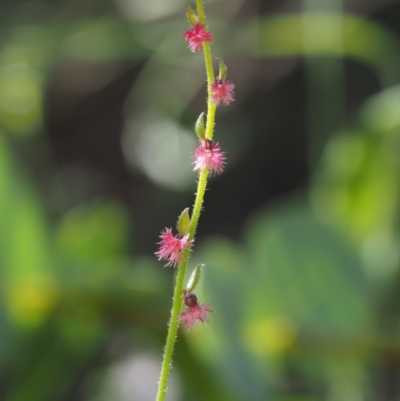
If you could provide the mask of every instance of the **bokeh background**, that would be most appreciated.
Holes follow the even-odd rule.
[[[229,68],[229,77],[236,86],[236,102],[218,109],[215,137],[227,154],[229,163],[224,174],[211,179],[190,265],[206,263],[198,297],[215,309],[209,325],[198,325],[190,334],[180,331],[168,395],[169,401],[400,401],[400,255],[399,250],[400,148],[400,0],[217,0],[205,3],[210,28],[215,32],[214,56],[223,57]],[[11,401],[150,401],[154,399],[171,303],[174,269],[166,268],[154,257],[160,229],[175,226],[178,214],[193,203],[196,180],[191,164],[191,152],[197,143],[192,124],[205,109],[205,76],[202,54],[190,54],[183,39],[187,0],[2,0],[0,4],[0,400]]]

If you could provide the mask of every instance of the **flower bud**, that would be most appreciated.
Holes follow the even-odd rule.
[[[195,124],[195,131],[197,135],[200,140],[204,140],[205,138],[205,131],[204,116],[204,112],[202,112],[198,118]]]
[[[190,223],[189,208],[185,208],[182,212],[178,219],[177,226],[178,233],[182,236],[188,235],[190,227]]]
[[[186,306],[190,308],[194,307],[198,305],[197,297],[195,294],[191,293],[187,293],[184,298],[184,302]]]

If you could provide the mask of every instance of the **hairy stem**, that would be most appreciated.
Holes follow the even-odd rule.
[[[183,299],[184,280],[191,247],[189,247],[183,254],[182,260],[178,267],[173,298],[173,302],[166,343],[160,376],[158,392],[156,401],[163,401],[165,397],[166,393],[169,375],[172,362],[172,358],[176,336],[179,324],[179,315],[182,309]],[[194,239],[195,234],[202,206],[207,183],[208,171],[209,170],[205,169],[200,173],[195,201],[193,211],[191,218],[190,231],[189,239]]]
[[[211,47],[209,43],[205,42],[203,44],[203,50],[205,62],[207,79],[208,99],[208,104],[207,117],[205,137],[212,140],[214,127],[216,110],[216,105],[211,101],[212,89],[212,85],[214,81],[214,73],[212,61]],[[199,21],[206,27],[206,20],[203,3],[203,0],[196,0],[196,3]]]
[[[167,389],[169,375],[172,363],[172,358],[177,332],[179,325],[179,316],[182,310],[183,298],[184,280],[192,245],[182,254],[182,260],[178,267],[173,298],[173,302],[163,360],[162,364],[156,401],[164,401]],[[211,87],[214,80],[214,74],[211,50],[209,43],[203,42],[203,50],[204,54],[207,79],[208,105],[205,137],[212,140],[216,111],[216,106],[211,100]],[[190,240],[194,239],[202,207],[208,178],[208,169],[203,169],[199,176],[197,190],[190,224],[189,235]],[[197,10],[198,16],[201,23],[206,24],[205,13],[204,14],[203,0],[196,0]]]

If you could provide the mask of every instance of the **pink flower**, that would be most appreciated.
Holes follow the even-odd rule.
[[[187,307],[187,309],[180,314],[179,319],[183,322],[189,332],[197,320],[208,323],[208,319],[207,312],[214,312],[209,306],[211,305],[206,304],[200,305],[198,304],[196,295],[192,293],[187,293],[184,298],[184,302]]]
[[[203,42],[207,42],[211,44],[213,41],[213,33],[206,30],[203,24],[197,23],[199,24],[195,24],[191,30],[185,30],[184,35],[185,39],[188,43],[189,50],[193,52],[199,51],[203,51]]]
[[[226,159],[223,152],[221,152],[219,145],[211,140],[207,139],[199,146],[195,149],[194,154],[194,170],[202,170],[206,168],[218,174],[222,172],[226,163]]]
[[[218,106],[222,104],[227,105],[234,100],[234,94],[233,96],[234,88],[234,84],[227,80],[223,79],[216,79],[212,85],[212,101]]]
[[[166,228],[160,235],[161,240],[158,244],[160,245],[159,250],[155,253],[159,260],[163,259],[167,261],[166,266],[176,266],[181,260],[181,254],[183,250],[188,248],[192,244],[193,240],[189,240],[189,234],[182,236],[178,235],[174,236],[171,229]]]

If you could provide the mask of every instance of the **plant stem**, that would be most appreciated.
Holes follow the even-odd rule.
[[[179,328],[179,315],[181,311],[183,302],[183,294],[184,280],[190,252],[191,250],[191,245],[182,256],[182,260],[178,267],[178,269],[173,298],[173,302],[166,343],[160,376],[157,396],[156,401],[163,401],[165,398],[170,370],[172,363],[172,357],[178,326]],[[195,234],[202,206],[207,183],[208,169],[201,170],[199,177],[198,185],[191,221],[189,235],[190,240],[194,239]]]
[[[211,100],[212,85],[214,81],[214,73],[212,61],[211,48],[210,44],[207,42],[203,42],[203,50],[205,62],[207,78],[208,98],[208,104],[207,117],[205,137],[208,139],[212,139],[215,120],[216,106]],[[203,3],[203,0],[196,0],[196,3],[199,21],[206,27],[206,20]]]
[[[212,64],[212,60],[211,51],[209,43],[203,43],[203,47],[206,67],[208,88],[208,103],[207,116],[205,136],[208,139],[212,139],[214,127],[216,110],[216,105],[211,101],[212,91],[212,85],[214,81],[214,73]]]
[[[172,358],[177,332],[179,325],[179,315],[182,309],[184,280],[192,245],[182,255],[182,260],[178,267],[175,286],[170,320],[163,360],[162,364],[156,401],[164,401],[166,393],[169,375],[172,363]],[[212,140],[216,110],[216,106],[211,100],[211,87],[214,80],[214,72],[212,62],[211,49],[209,43],[203,41],[203,50],[204,54],[207,79],[208,105],[206,127],[205,137]],[[189,233],[189,240],[194,240],[195,235],[203,203],[208,177],[208,170],[207,168],[200,171],[194,206],[191,218]],[[203,0],[196,0],[197,11],[200,22],[205,25],[206,21],[203,4]]]

